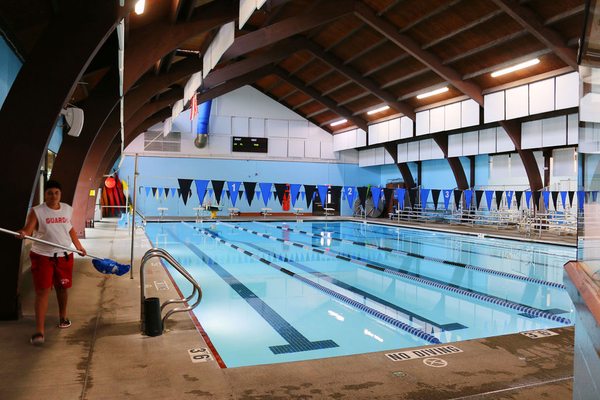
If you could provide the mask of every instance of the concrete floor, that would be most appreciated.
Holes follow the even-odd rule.
[[[70,292],[70,316],[74,326],[64,330],[57,329],[57,304],[52,298],[47,323],[46,344],[40,348],[30,345],[27,341],[34,330],[33,299],[30,273],[25,273],[22,287],[23,317],[20,321],[0,322],[0,347],[3,361],[0,367],[0,400],[35,399],[242,399],[246,400],[291,399],[570,399],[572,390],[573,356],[573,328],[555,329],[557,335],[534,340],[519,334],[453,343],[464,352],[435,357],[446,361],[447,367],[426,366],[422,359],[394,362],[380,353],[263,366],[221,369],[215,361],[192,363],[187,349],[206,346],[188,313],[176,314],[168,324],[168,331],[160,337],[144,337],[139,333],[140,291],[137,263],[134,278],[101,275],[94,270],[88,259],[77,258],[76,262],[75,283]],[[130,244],[127,232],[116,229],[116,223],[97,223],[83,242],[88,251],[128,263]],[[158,262],[146,271],[147,296],[160,294],[163,299],[177,297],[176,291],[169,284],[169,290],[157,292],[152,282],[171,281]],[[150,244],[139,229],[135,255],[138,261]]]

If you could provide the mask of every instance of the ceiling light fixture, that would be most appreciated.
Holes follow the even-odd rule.
[[[145,8],[145,0],[138,0],[135,4],[134,10],[137,15],[141,15],[144,12]]]
[[[497,77],[503,75],[522,69],[538,64],[541,61],[537,58],[532,59],[515,65],[510,67],[499,70],[492,73],[491,74],[492,77]]]
[[[380,107],[376,109],[371,110],[367,112],[368,115],[372,115],[380,112],[388,110],[390,107],[387,105]]]
[[[425,98],[439,94],[446,92],[449,90],[448,87],[443,87],[441,88],[417,95],[417,99],[421,99]]]
[[[349,121],[346,120],[348,119],[341,119],[343,120],[339,120],[332,123],[330,123],[330,126],[334,127],[335,126],[341,125]]]

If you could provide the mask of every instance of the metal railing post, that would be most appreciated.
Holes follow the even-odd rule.
[[[132,206],[132,210],[131,235],[131,246],[130,263],[131,267],[130,272],[130,279],[133,279],[134,255],[135,230],[136,207],[137,191],[138,162],[138,155],[136,152],[135,156],[134,169],[134,177]]]

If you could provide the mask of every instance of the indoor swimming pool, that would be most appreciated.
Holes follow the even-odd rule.
[[[191,273],[203,289],[203,300],[194,313],[226,367],[234,367],[304,360],[398,349],[572,325],[575,316],[572,303],[562,283],[564,263],[575,257],[575,249],[570,247],[430,231],[348,221],[287,222],[282,221],[254,222],[215,221],[200,223],[156,223],[147,225],[146,232],[153,245],[167,250]],[[189,294],[192,287],[176,273],[171,273],[182,293]]]

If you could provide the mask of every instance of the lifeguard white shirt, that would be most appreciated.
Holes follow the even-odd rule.
[[[44,203],[32,208],[38,220],[38,229],[34,233],[33,237],[65,246],[70,248],[72,241],[69,232],[72,228],[71,222],[72,212],[72,207],[64,203],[59,203],[60,207],[58,210],[51,209]],[[56,253],[60,255],[64,254],[65,250],[45,244],[34,242],[31,251],[38,254],[51,257]]]

